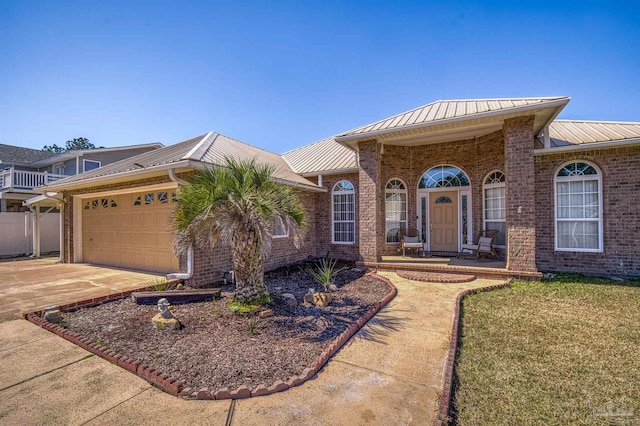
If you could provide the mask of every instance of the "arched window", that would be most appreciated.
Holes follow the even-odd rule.
[[[573,161],[562,165],[555,177],[555,222],[556,250],[563,251],[603,252],[602,192],[601,174],[595,165],[584,161]]]
[[[343,180],[335,184],[332,191],[332,242],[336,244],[350,244],[355,242],[355,193],[353,185],[349,181]]]
[[[385,189],[386,240],[387,244],[399,244],[401,231],[407,228],[407,192],[406,185],[401,180],[394,178],[387,183]]]
[[[495,245],[502,246],[506,245],[506,200],[505,185],[506,179],[504,173],[496,170],[489,173],[486,177],[483,183],[484,205],[483,213],[484,225],[484,229],[489,230],[497,230],[498,232],[495,241]]]
[[[422,177],[419,184],[419,189],[443,188],[450,187],[458,187],[469,186],[469,180],[466,174],[458,168],[453,166],[437,166],[427,171]]]

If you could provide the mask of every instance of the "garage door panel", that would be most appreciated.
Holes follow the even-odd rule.
[[[103,197],[88,200],[89,209],[83,209],[82,234],[84,261],[127,268],[164,272],[178,271],[178,260],[171,250],[171,238],[169,230],[170,214],[175,204],[167,199],[166,190],[153,192],[149,191],[142,193]]]

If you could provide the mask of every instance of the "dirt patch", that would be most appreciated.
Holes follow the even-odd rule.
[[[290,308],[278,293],[293,293],[299,302],[310,287],[318,290],[318,285],[302,266],[284,268],[266,275],[266,283],[273,297],[273,316],[261,319],[255,314],[235,314],[226,309],[227,297],[214,301],[175,306],[175,314],[185,327],[180,331],[158,330],[151,324],[151,319],[157,312],[157,307],[137,305],[130,298],[65,313],[64,318],[69,331],[75,331],[121,354],[137,359],[184,383],[185,387],[217,389],[225,387],[232,389],[244,385],[252,389],[261,384],[269,385],[276,380],[286,381],[292,376],[301,374],[331,343],[341,333],[385,296],[389,290],[386,284],[346,264],[341,264],[352,268],[339,273],[335,280],[338,289],[330,306],[324,308],[300,306]],[[234,288],[223,285],[223,294]]]

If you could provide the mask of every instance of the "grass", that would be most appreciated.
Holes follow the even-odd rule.
[[[640,282],[621,282],[570,275],[560,275],[553,279],[536,282],[515,281],[510,288],[467,296],[464,300],[462,310],[461,348],[456,369],[457,384],[454,399],[457,423],[461,425],[486,425],[542,424],[549,425],[580,424],[640,424]]]

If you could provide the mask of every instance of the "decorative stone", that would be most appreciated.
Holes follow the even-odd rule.
[[[283,293],[282,296],[288,306],[293,307],[297,306],[299,304],[298,303],[294,295],[290,293]]]
[[[184,287],[183,283],[178,283],[176,287],[177,290],[183,290],[184,288]]]
[[[333,283],[330,283],[328,287],[329,289],[329,291],[333,292],[337,292],[338,290],[337,286]]]
[[[312,294],[312,301],[316,306],[323,307],[327,306],[331,303],[332,299],[332,297],[331,293],[319,292]]]
[[[47,321],[52,323],[59,324],[62,320],[62,312],[55,306],[51,306],[43,309],[43,319]]]
[[[267,310],[260,311],[259,316],[261,318],[265,318],[273,316],[274,313],[272,309],[265,309]]]

